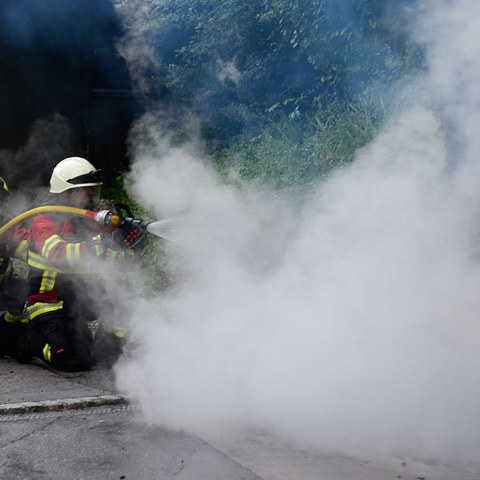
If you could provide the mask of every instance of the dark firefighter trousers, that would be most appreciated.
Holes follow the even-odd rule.
[[[19,360],[27,364],[31,357],[36,357],[46,362],[54,369],[65,371],[87,371],[98,363],[108,366],[112,366],[123,352],[124,338],[106,330],[106,323],[100,321],[94,337],[86,321],[96,317],[90,310],[87,315],[82,316],[76,308],[76,314],[69,313],[69,308],[63,308],[36,316],[30,322],[26,333],[20,342],[22,351]]]
[[[65,371],[83,371],[88,370],[95,365],[93,350],[93,335],[86,320],[77,316],[69,315],[66,309],[62,309],[39,315],[30,321],[26,336],[22,343],[23,355],[31,356],[41,359],[55,369]]]
[[[26,281],[22,278],[15,275],[6,275],[0,283],[0,356],[7,356],[12,357],[16,355],[18,348],[18,343],[21,336],[25,331],[27,327],[27,319],[23,314],[23,310],[28,289]]]

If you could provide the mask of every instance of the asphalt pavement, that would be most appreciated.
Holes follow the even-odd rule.
[[[201,438],[185,432],[172,431],[149,425],[142,421],[140,412],[116,391],[112,372],[104,368],[97,368],[89,372],[73,373],[55,372],[39,364],[21,365],[10,359],[0,359],[0,480],[66,480],[101,479],[124,480],[168,479],[191,480],[383,480],[478,480],[480,476],[478,465],[447,465],[402,459],[368,458],[356,458],[332,452],[322,452],[300,447],[269,432],[250,430],[227,432],[212,431]]]

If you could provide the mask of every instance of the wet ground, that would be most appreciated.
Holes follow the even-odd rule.
[[[10,359],[0,359],[0,480],[60,479],[65,480],[100,479],[142,479],[269,480],[455,480],[480,480],[480,465],[446,465],[397,458],[356,458],[332,452],[324,452],[303,448],[264,431],[210,432],[202,438],[183,432],[175,432],[147,425],[141,419],[140,413],[115,391],[114,381],[111,371],[99,368],[86,373],[69,373],[55,372],[38,365],[21,365]]]

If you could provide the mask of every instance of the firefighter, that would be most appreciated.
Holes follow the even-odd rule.
[[[96,362],[94,355],[94,338],[87,322],[98,319],[97,301],[100,284],[95,280],[94,269],[98,259],[126,264],[144,248],[146,241],[135,244],[135,250],[129,245],[127,237],[131,238],[131,231],[99,232],[91,229],[99,227],[85,219],[61,213],[35,215],[31,221],[28,257],[29,273],[28,278],[29,290],[26,307],[29,322],[27,331],[20,343],[20,352],[17,359],[22,363],[28,363],[32,357],[39,358],[55,369],[66,371],[81,371],[90,369]],[[70,157],[63,160],[54,168],[50,181],[50,192],[43,205],[71,206],[91,210],[95,208],[99,199],[101,183],[100,171],[84,158]],[[107,332],[102,328],[102,354],[106,347],[115,348],[119,354],[116,332]],[[109,335],[114,339],[107,344],[104,337]]]
[[[23,312],[27,290],[26,280],[14,273],[10,258],[15,257],[26,261],[28,231],[22,227],[15,227],[0,244],[0,356],[6,356],[13,357],[17,350],[18,339],[26,327],[27,319]],[[5,213],[5,204],[9,194],[8,186],[5,180],[0,176],[0,225],[6,224],[10,219]]]

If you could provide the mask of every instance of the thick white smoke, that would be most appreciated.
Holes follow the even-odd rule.
[[[416,85],[423,93],[385,126],[373,143],[359,152],[353,165],[336,172],[313,193],[301,208],[271,192],[225,186],[195,152],[197,145],[173,149],[147,116],[136,128],[148,132],[148,148],[134,137],[134,193],[144,203],[164,215],[189,210],[189,222],[183,225],[182,244],[169,246],[170,260],[178,272],[175,287],[139,305],[135,313],[133,332],[141,344],[134,357],[121,362],[117,370],[119,386],[139,402],[148,420],[172,427],[198,431],[220,423],[263,425],[318,445],[346,449],[372,449],[397,453],[474,459],[480,447],[480,268],[478,246],[480,140],[475,130],[479,117],[480,58],[474,49],[480,16],[480,5],[473,0],[454,1],[421,1],[413,38],[424,43],[429,53],[429,71]]]

